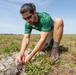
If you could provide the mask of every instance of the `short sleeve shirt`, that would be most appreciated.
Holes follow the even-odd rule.
[[[34,29],[35,29],[39,31],[46,32],[50,32],[51,31],[54,24],[54,22],[50,15],[44,12],[40,13],[41,12],[36,13],[38,14],[38,22],[34,23],[35,24],[30,24],[26,22],[25,25],[25,34],[30,34],[33,28]]]

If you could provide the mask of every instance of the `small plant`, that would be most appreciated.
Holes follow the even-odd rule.
[[[19,51],[19,47],[16,43],[12,43],[11,45],[6,47],[2,49],[2,53],[0,54],[5,53],[6,55],[6,53],[10,55],[10,53]]]
[[[69,68],[70,67],[74,67],[74,64],[72,63],[68,63]]]
[[[73,54],[73,58],[75,62],[76,60],[76,51],[75,51],[71,54]]]
[[[51,68],[51,64],[49,59],[50,58],[46,57],[47,55],[41,55],[38,53],[35,57],[35,61],[29,62],[25,71],[27,75],[41,75],[42,73],[47,74],[48,74]],[[46,58],[45,60],[45,56]],[[50,63],[50,64],[49,65],[49,63]]]

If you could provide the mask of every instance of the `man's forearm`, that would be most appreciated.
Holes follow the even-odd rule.
[[[22,43],[20,53],[21,54],[23,55],[28,45],[29,41],[28,39],[24,37],[22,41]]]
[[[45,41],[45,38],[43,41],[41,38],[33,50],[30,54],[31,59],[39,50],[40,50],[43,45]]]

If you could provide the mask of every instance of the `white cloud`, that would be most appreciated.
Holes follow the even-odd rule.
[[[15,4],[11,4],[12,6],[18,9],[20,9],[20,6]]]
[[[43,0],[45,1],[39,0],[8,0],[12,2],[16,2],[19,3],[17,2],[25,3],[29,3],[30,2],[35,4],[36,5],[41,6],[39,7],[44,7],[50,4],[52,0]]]

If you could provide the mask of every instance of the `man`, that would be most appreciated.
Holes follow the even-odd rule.
[[[59,56],[58,49],[60,41],[62,37],[63,31],[63,20],[60,18],[58,18],[53,21],[53,20],[50,15],[44,12],[40,13],[41,12],[36,12],[36,8],[34,4],[30,3],[25,3],[27,4],[23,4],[20,10],[20,12],[23,18],[26,22],[25,27],[25,33],[22,43],[21,49],[19,54],[16,59],[16,61],[21,63],[25,63],[25,64],[30,61],[33,56],[39,51],[46,47],[46,45],[49,45],[50,44],[52,33],[53,35],[53,46],[51,50],[50,48],[51,54],[51,59],[54,60],[58,58]],[[25,57],[24,54],[25,51],[29,43],[29,41],[32,29],[35,29],[41,31],[41,35],[40,33],[41,37],[40,40],[38,42],[35,47],[30,54]]]

